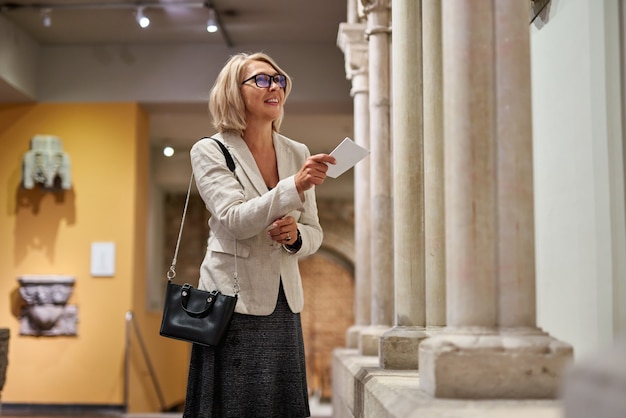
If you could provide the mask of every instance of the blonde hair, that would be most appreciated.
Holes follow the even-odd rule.
[[[241,86],[245,72],[250,62],[255,61],[266,62],[279,73],[285,75],[287,82],[285,89],[285,101],[292,88],[292,79],[276,63],[273,59],[266,54],[261,52],[256,53],[239,53],[230,57],[218,75],[209,95],[209,110],[211,114],[214,127],[220,132],[231,132],[242,135],[246,128],[245,107],[241,92]],[[272,126],[273,131],[278,132],[283,118],[282,112],[280,117],[273,121]]]

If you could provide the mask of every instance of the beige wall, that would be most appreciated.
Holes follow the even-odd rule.
[[[121,405],[124,401],[125,335],[125,313],[130,310],[134,311],[170,402],[183,395],[185,372],[169,359],[186,357],[186,347],[180,347],[158,336],[159,316],[145,314],[146,229],[148,145],[148,123],[146,114],[134,103],[72,104],[0,105],[0,143],[4,146],[0,158],[0,178],[4,186],[0,195],[0,231],[0,260],[4,273],[0,281],[0,294],[5,296],[0,313],[0,325],[11,329],[7,380],[2,395],[3,402],[24,404],[92,404]],[[20,302],[17,277],[26,274],[64,274],[76,277],[74,292],[69,302],[78,306],[78,336],[37,338],[19,335],[18,319]],[[29,141],[36,133],[59,136],[71,161],[72,189],[58,194],[20,188],[22,156],[29,150]],[[138,350],[137,340],[132,338],[130,410],[154,410],[158,405],[154,390],[147,378],[147,368]],[[116,269],[114,278],[95,278],[90,275],[90,244],[96,241],[110,241],[116,243]]]

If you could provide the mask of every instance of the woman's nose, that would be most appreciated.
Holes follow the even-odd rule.
[[[270,90],[280,89],[281,88],[277,81],[273,78],[271,79],[270,80]]]

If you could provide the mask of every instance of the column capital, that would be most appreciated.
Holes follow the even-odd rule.
[[[362,23],[340,23],[337,44],[344,54],[345,58],[345,69],[347,78],[353,80],[354,76],[358,74],[366,73],[368,68],[368,44],[365,38],[365,34],[366,24]]]
[[[369,74],[367,68],[367,63],[366,67],[361,70],[363,71],[356,71],[353,73],[352,82],[351,97],[355,97],[358,94],[365,93],[369,93]]]
[[[363,13],[366,15],[372,12],[386,11],[391,8],[391,0],[360,0],[362,7]]]
[[[391,0],[360,0],[364,16],[367,17],[368,26],[366,32],[368,39],[371,35],[380,34],[387,34],[391,33],[390,21],[391,9]]]
[[[339,24],[339,29],[337,39],[337,46],[345,53],[347,48],[352,44],[356,44],[361,43],[366,44],[365,32],[366,30],[366,23],[348,23],[344,22]]]

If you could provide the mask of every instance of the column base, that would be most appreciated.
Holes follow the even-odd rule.
[[[359,345],[359,341],[361,332],[369,327],[369,325],[353,325],[347,330],[346,335],[346,348],[358,349]]]
[[[440,334],[445,330],[445,326],[426,326],[426,332],[428,336],[429,337],[431,337]]]
[[[573,359],[573,351],[572,347],[551,337],[537,328],[471,328],[448,328],[442,333],[427,339],[420,344],[419,352],[420,384],[422,390],[432,396],[440,398],[471,399],[555,399],[559,394],[559,387],[565,369]]]
[[[360,334],[359,343],[359,353],[364,356],[379,356],[379,351],[380,339],[384,333],[390,330],[391,326],[379,325],[370,325],[362,330]]]
[[[382,335],[380,342],[380,352],[379,354],[380,364],[383,369],[404,370],[418,370],[418,357],[419,345],[424,339],[428,337],[423,327],[396,326]]]

